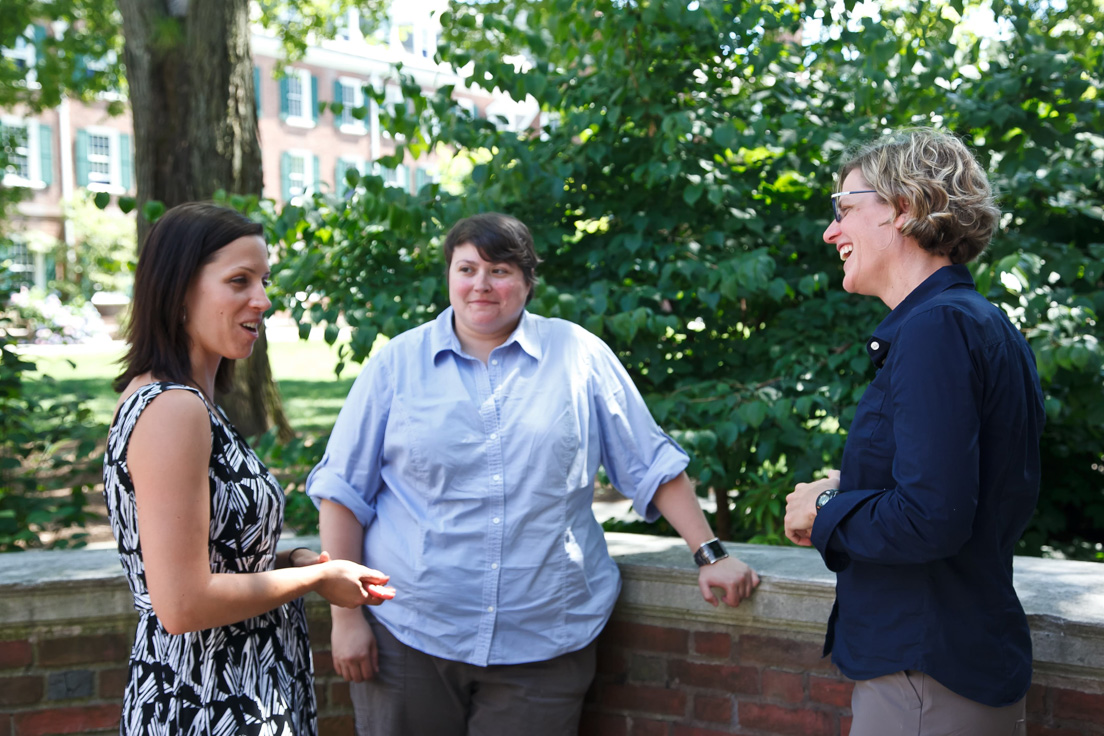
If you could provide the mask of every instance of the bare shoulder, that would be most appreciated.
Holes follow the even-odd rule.
[[[143,410],[136,423],[130,444],[132,459],[135,453],[166,459],[173,455],[199,453],[204,456],[209,453],[212,439],[209,412],[206,404],[200,396],[190,390],[166,390],[155,396]]]

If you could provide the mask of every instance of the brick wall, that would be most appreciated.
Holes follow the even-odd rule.
[[[700,600],[692,566],[678,540],[609,534],[610,546],[626,579],[616,613],[599,640],[598,674],[588,696],[580,736],[710,736],[729,733],[750,736],[848,736],[851,684],[820,654],[822,629],[832,598],[831,578],[805,550],[739,546],[738,554],[761,571],[763,583],[753,600],[737,609],[714,609]],[[117,733],[135,618],[113,550],[5,555],[0,573],[0,736],[99,735]],[[1028,698],[1029,736],[1104,736],[1104,565],[1017,560],[1017,584],[1032,619],[1037,674]],[[308,607],[315,662],[320,732],[323,736],[353,734],[353,717],[347,687],[334,673],[329,653],[328,606],[314,597]]]

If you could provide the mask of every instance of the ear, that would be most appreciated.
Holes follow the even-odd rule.
[[[898,199],[898,206],[900,213],[894,218],[893,223],[896,228],[900,231],[908,220],[909,218],[909,204],[904,198]]]

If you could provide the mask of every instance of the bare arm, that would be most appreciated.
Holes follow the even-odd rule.
[[[696,552],[702,544],[714,538],[714,534],[706,520],[689,479],[684,472],[673,479],[661,485],[652,500],[656,507],[681,536],[692,552]],[[699,569],[699,587],[705,600],[715,606],[719,603],[712,589],[719,588],[725,591],[722,600],[729,606],[738,606],[741,600],[747,598],[759,583],[758,575],[744,563],[733,557],[728,557]]]
[[[343,560],[250,574],[212,574],[208,554],[210,519],[208,465],[211,449],[211,434],[207,409],[192,393],[171,390],[159,396],[142,412],[128,446],[128,466],[134,485],[140,541],[151,605],[168,632],[177,634],[235,623],[264,613],[314,590],[340,606],[360,606],[371,598],[368,585],[387,581],[385,575]]]
[[[349,682],[360,682],[373,678],[379,671],[377,645],[370,626],[359,609],[346,609],[331,605],[331,654],[336,672]],[[353,513],[344,506],[329,500],[323,500],[320,509],[320,534],[323,546],[330,550],[335,558],[362,562],[364,529]]]

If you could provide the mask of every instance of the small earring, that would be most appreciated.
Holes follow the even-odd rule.
[[[182,315],[180,321],[181,324],[185,324],[187,320],[187,315],[186,310],[182,310]]]

